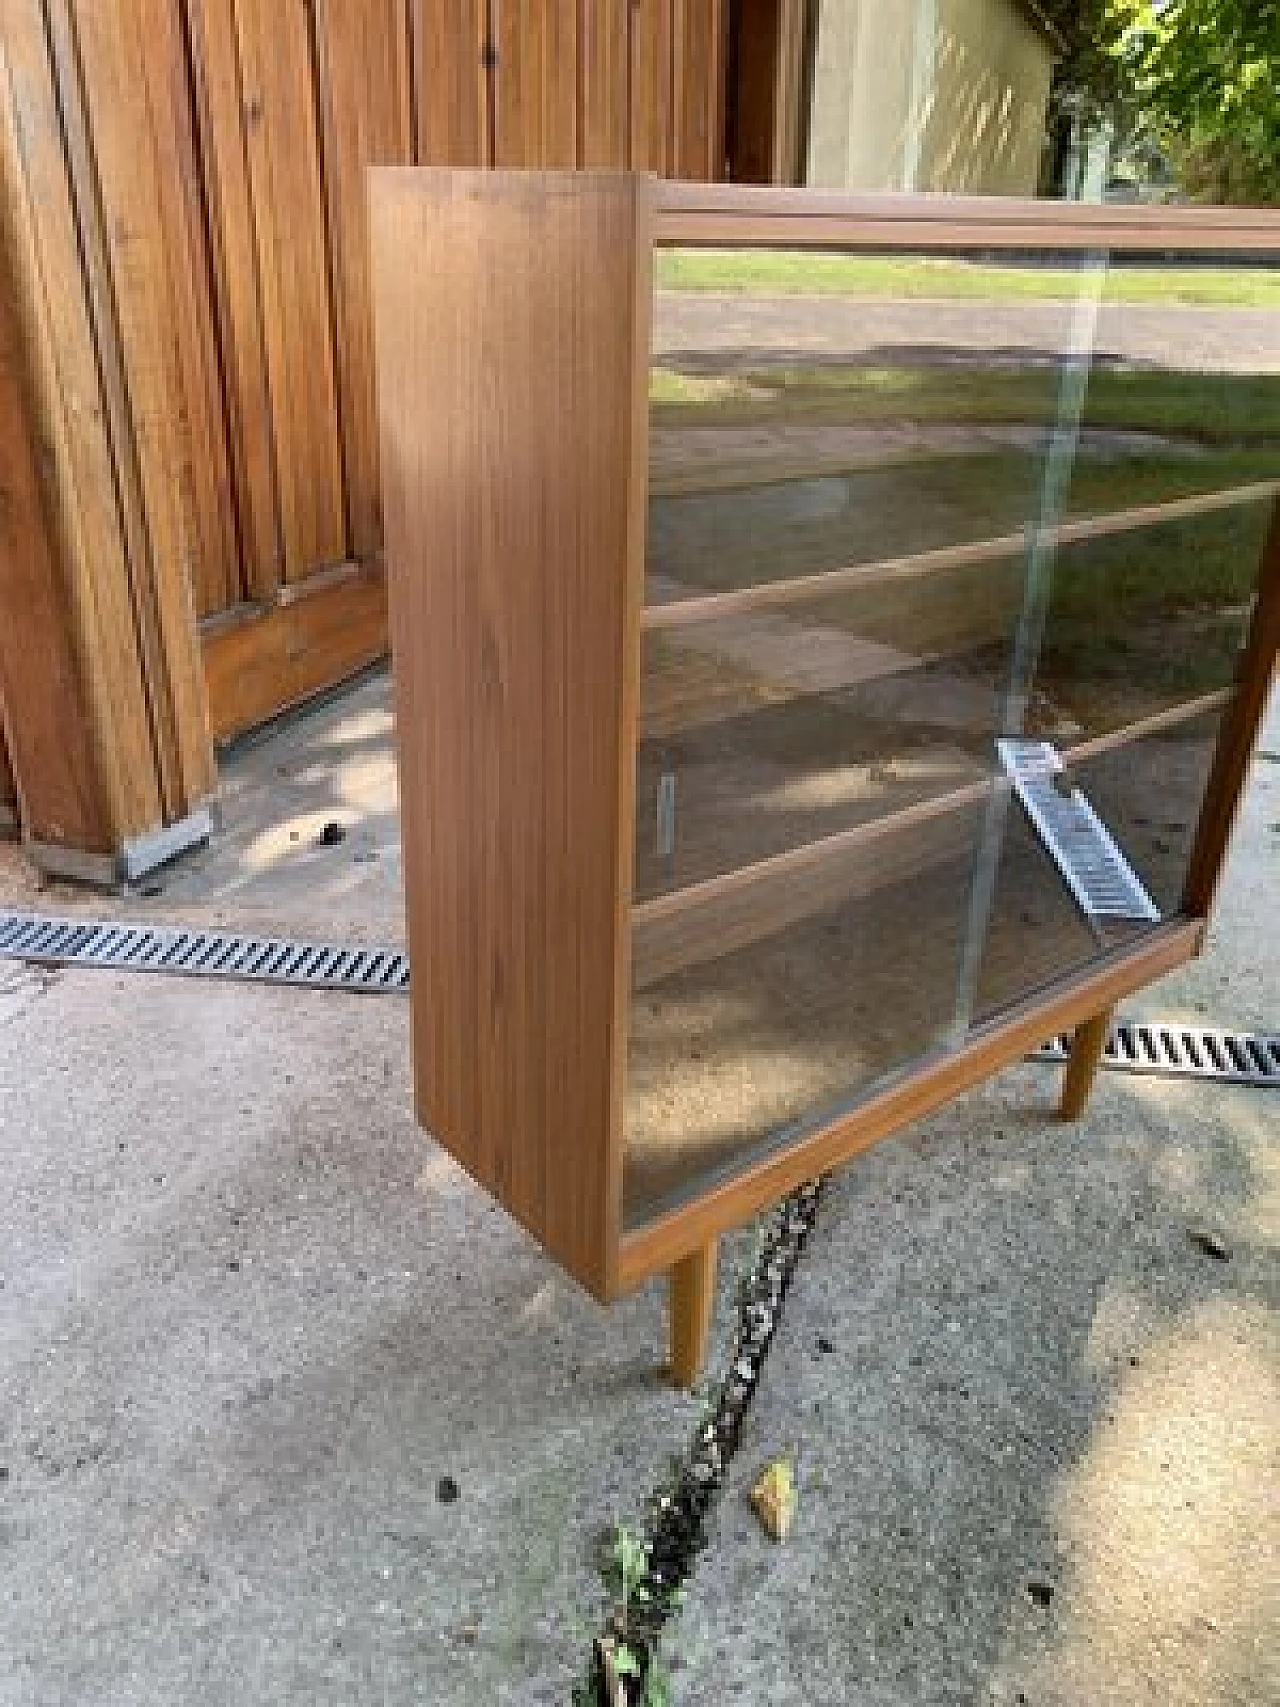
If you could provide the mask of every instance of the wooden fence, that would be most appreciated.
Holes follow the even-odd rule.
[[[67,655],[84,659],[92,746],[118,773],[108,817],[112,843],[184,816],[213,786],[211,746],[379,656],[386,648],[364,201],[367,165],[408,162],[509,167],[634,167],[693,179],[717,177],[723,158],[725,0],[0,0],[0,210],[31,441],[45,497],[32,511],[78,632]],[[24,772],[26,750],[44,752],[66,709],[13,658],[0,671],[12,725],[42,723],[45,735],[16,741],[14,756],[30,802],[41,794]],[[33,827],[36,837],[88,845],[61,817]],[[0,570],[0,624],[15,583]]]

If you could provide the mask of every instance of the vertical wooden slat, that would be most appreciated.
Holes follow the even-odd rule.
[[[112,0],[51,0],[48,6],[60,68],[63,108],[77,173],[81,236],[87,253],[101,244],[101,262],[111,275],[96,313],[97,353],[104,373],[155,742],[168,817],[179,818],[212,787],[214,773],[191,585],[191,551],[180,498],[185,429],[176,352],[178,337],[161,216],[165,198],[159,179],[172,171],[172,151],[159,155],[149,106],[147,61],[164,47],[150,4]],[[88,129],[81,157],[74,120],[76,76],[81,80]],[[90,227],[100,218],[101,238]]]
[[[125,548],[97,351],[44,10],[39,0],[0,0],[0,486],[0,698],[24,812],[24,832],[32,842],[110,861],[124,838],[158,826],[164,814],[134,604],[136,593]]]
[[[53,727],[71,745],[86,740],[95,751],[69,795],[85,807],[78,821],[55,802],[45,821],[34,808],[29,834],[60,838],[83,848],[104,848],[113,836],[150,828],[162,819],[162,805],[110,444],[105,433],[99,369],[41,0],[4,0],[0,53],[0,212],[6,270],[11,267],[18,331],[30,372],[29,401],[33,441],[42,446],[49,477],[49,534],[56,543],[24,565],[41,583],[60,578],[47,596],[48,631],[92,638],[80,653],[77,691],[53,717]],[[5,693],[16,767],[27,777],[24,747],[31,713],[29,700],[11,687]],[[14,625],[13,612],[26,608],[6,591],[1,601],[5,649],[16,649],[28,634]],[[5,477],[18,479],[5,431]],[[34,801],[35,773],[23,784],[29,801]],[[42,672],[56,667],[37,650]]]
[[[737,0],[732,18],[734,82],[732,112],[725,140],[728,176],[739,183],[766,184],[773,182],[776,166],[781,12],[779,0]]]
[[[498,23],[494,85],[495,165],[514,168],[572,168],[577,162],[578,0],[496,0]]]
[[[285,579],[294,582],[347,556],[335,369],[310,15],[302,0],[236,0],[235,11],[247,129],[249,162],[284,551]]]
[[[213,262],[213,271],[243,570],[242,596],[267,602],[273,596],[284,574],[258,266],[237,44],[231,0],[188,0],[188,31],[197,106],[199,151]]]
[[[675,155],[672,130],[673,63],[672,0],[632,0],[630,30],[630,164],[633,170],[672,175]]]
[[[24,778],[26,833],[34,839],[109,858],[114,844],[113,801],[102,744],[101,685],[79,666],[77,607],[84,594],[73,565],[60,561],[54,506],[42,485],[35,442],[36,408],[27,373],[30,326],[18,297],[14,268],[20,246],[4,201],[0,200],[0,513],[0,755],[0,825],[12,829],[17,820],[17,788],[8,753]],[[67,445],[58,446],[64,472]],[[5,46],[0,43],[0,74]]]
[[[242,597],[244,581],[237,527],[226,407],[213,296],[210,242],[198,163],[190,62],[179,8],[170,0],[139,0],[146,49],[141,66],[161,165],[155,176],[158,199],[157,213],[167,252],[184,431],[176,448],[181,458],[182,498],[192,557],[192,584],[198,615],[227,608]]]
[[[369,282],[365,170],[368,165],[409,163],[412,159],[408,20],[404,0],[317,0],[316,13],[324,169],[338,333],[337,343],[343,453],[352,550],[360,559],[373,555],[381,546],[372,325]]]
[[[579,90],[578,165],[586,169],[625,170],[629,159],[629,34],[630,0],[581,0],[579,27]]]
[[[805,0],[780,0],[778,20],[777,85],[774,107],[774,143],[771,179],[777,185],[797,185],[803,180],[801,144],[803,121],[804,45],[806,22]]]
[[[488,108],[490,79],[485,60],[488,38],[488,0],[410,0],[415,108],[415,156],[419,164],[464,167],[490,165]]]
[[[727,22],[725,0],[674,0],[673,32],[674,146],[673,172],[676,177],[691,180],[714,180],[722,176],[723,152],[725,55]]]
[[[0,834],[10,834],[18,827],[18,817],[16,783],[4,733],[4,717],[2,700],[0,700]],[[4,668],[0,662],[0,672]]]

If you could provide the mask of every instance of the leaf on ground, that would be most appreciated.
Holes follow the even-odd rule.
[[[794,1520],[797,1498],[793,1468],[788,1460],[781,1458],[772,1462],[761,1475],[752,1490],[751,1503],[761,1524],[773,1540],[780,1542],[785,1540]]]

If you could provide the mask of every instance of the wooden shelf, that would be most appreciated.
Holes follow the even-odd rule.
[[[1025,555],[1031,544],[1058,547],[1103,539],[1144,528],[1192,518],[1235,507],[1274,500],[1280,495],[1280,479],[1133,508],[1081,520],[1063,522],[1037,532],[1025,530],[992,538],[838,568],[785,580],[758,583],[728,592],[690,597],[644,606],[640,620],[644,632],[665,631],[814,600],[832,594],[920,578]]]
[[[970,817],[969,844],[976,845],[977,817],[994,790],[1010,787],[1003,774],[994,774],[867,823],[861,824],[723,874],[632,905],[632,977],[634,989],[642,991],[672,974],[714,956],[731,952],[784,928],[803,917],[907,875],[918,874],[953,854],[965,840],[964,817]],[[1068,765],[1077,765],[1223,710],[1232,701],[1231,691],[1220,691],[1185,701],[1098,737],[1065,746],[1063,756]],[[878,864],[867,855],[882,854]]]

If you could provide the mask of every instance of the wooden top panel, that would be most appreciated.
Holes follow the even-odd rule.
[[[612,1290],[621,1194],[620,1094],[624,1052],[644,500],[646,491],[649,264],[645,181],[636,177],[383,170],[371,172],[371,232],[385,520],[400,759],[418,1115],[445,1147],[598,1296]]]
[[[654,241],[667,245],[767,244],[781,246],[926,249],[983,249],[1139,252],[1163,251],[1273,255],[1280,251],[1280,210],[1242,207],[1151,207],[941,194],[867,193],[672,182],[655,186]]]

